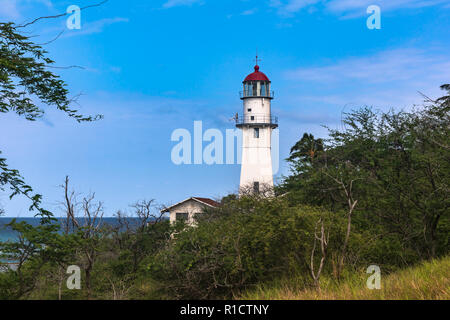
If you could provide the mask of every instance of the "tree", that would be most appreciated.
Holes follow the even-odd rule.
[[[133,212],[129,215],[122,211],[118,211],[115,215],[117,223],[106,227],[109,228],[108,238],[105,242],[105,249],[108,253],[108,261],[105,267],[106,271],[105,277],[107,280],[112,292],[112,298],[116,300],[125,298],[139,279],[146,278],[146,260],[167,244],[172,234],[172,229],[170,223],[155,203],[155,200],[140,200],[131,205]]]
[[[289,157],[287,160],[292,163],[300,160],[306,162],[312,163],[314,159],[318,156],[318,152],[324,151],[324,144],[322,139],[315,139],[312,134],[304,133],[303,137],[291,148]]]
[[[48,52],[40,45],[32,42],[31,36],[26,34],[22,26],[18,26],[13,23],[0,23],[0,113],[14,113],[30,121],[34,121],[44,115],[45,111],[40,104],[58,109],[79,122],[89,122],[101,119],[102,115],[90,116],[84,116],[72,107],[77,97],[70,98],[66,83],[56,74],[50,70],[55,62],[48,56]],[[42,196],[37,194],[33,194],[33,189],[25,183],[18,170],[9,168],[5,158],[0,158],[0,190],[8,186],[11,190],[11,197],[22,194],[31,200],[30,210],[37,210],[42,217],[50,217],[50,213],[40,207]]]
[[[316,189],[313,185],[318,179],[312,179],[311,175],[315,175],[317,171],[313,168],[320,166],[321,157],[318,157],[323,153],[325,145],[322,139],[316,139],[312,134],[304,133],[302,138],[291,148],[289,157],[285,160],[289,163],[290,169],[290,173],[288,176],[284,176],[281,184],[275,187],[275,193],[279,196],[285,196],[290,200],[291,204],[302,203],[308,202],[300,199],[304,197],[309,197],[308,203],[317,205],[321,205],[323,195],[316,192],[308,192],[309,189],[316,190]]]
[[[164,213],[157,209],[155,205],[155,200],[143,200],[135,202],[131,207],[134,211],[134,215],[130,217],[120,211],[116,212],[116,217],[118,220],[118,225],[114,231],[114,238],[120,249],[129,254],[131,258],[131,272],[136,273],[140,264],[147,254],[157,247],[159,241],[162,241],[156,237],[152,237],[152,233],[154,226],[160,223],[164,220]]]
[[[11,23],[0,23],[0,113],[13,113],[30,121],[34,121],[46,114],[43,106],[52,107],[63,112],[78,122],[89,122],[99,120],[103,116],[84,116],[72,107],[78,97],[69,97],[69,92],[66,84],[58,75],[51,71],[55,62],[48,56],[48,52],[42,46],[31,41],[32,36],[27,34],[24,28],[43,18],[53,18],[51,17],[42,17],[22,26]],[[19,233],[19,241],[15,243],[0,243],[2,255],[7,258],[19,263],[17,270],[11,272],[11,278],[18,282],[18,288],[12,296],[19,298],[31,291],[36,281],[36,276],[45,263],[58,261],[63,258],[66,248],[62,244],[61,238],[57,233],[59,227],[55,225],[52,213],[41,207],[42,196],[34,193],[32,187],[26,184],[18,170],[9,168],[6,158],[0,157],[0,190],[11,189],[10,198],[20,194],[31,200],[30,211],[37,211],[36,216],[41,217],[41,225],[36,227],[24,222],[18,223],[14,220],[7,226]],[[27,261],[27,268],[32,268],[31,279],[25,279],[22,270]]]
[[[104,211],[102,202],[95,202],[95,194],[91,193],[82,199],[81,203],[76,203],[75,192],[69,192],[69,180],[67,176],[64,185],[64,195],[65,201],[64,205],[66,212],[66,219],[65,223],[67,231],[71,231],[77,238],[78,245],[75,250],[78,254],[85,274],[86,293],[89,300],[92,296],[92,283],[91,276],[94,265],[99,254],[99,249],[100,243],[104,235],[101,230]],[[82,212],[81,218],[76,214],[79,207]]]
[[[311,253],[310,264],[310,268],[312,279],[313,277],[314,285],[320,290],[320,285],[319,281],[324,265],[327,255],[328,244],[329,240],[329,229],[327,232],[325,229],[324,222],[321,217],[316,225],[314,233],[314,238],[313,247]],[[321,257],[318,269],[316,271],[314,263],[317,240],[320,244],[321,253]],[[317,230],[320,225],[320,237]]]
[[[7,262],[12,262],[14,268],[7,268],[8,272],[0,273],[0,299],[20,299],[28,297],[36,287],[42,270],[45,265],[61,265],[67,262],[70,253],[76,245],[71,236],[66,237],[57,233],[59,226],[55,223],[47,223],[36,226],[33,226],[23,221],[18,223],[14,218],[7,226],[17,234],[17,241],[0,242],[0,264]]]
[[[427,99],[422,109],[409,112],[402,111],[376,112],[367,107],[358,109],[345,114],[343,120],[343,129],[329,129],[329,137],[324,144],[324,150],[314,158],[308,157],[308,147],[313,138],[306,134],[294,147],[290,158],[293,175],[286,177],[281,188],[288,196],[292,204],[303,203],[323,206],[335,213],[347,212],[347,231],[343,231],[341,241],[342,253],[338,261],[349,258],[348,246],[351,241],[350,229],[368,233],[369,238],[388,250],[377,253],[379,260],[392,265],[407,264],[448,253],[448,235],[450,231],[449,210],[450,152],[448,147],[450,143],[449,84],[440,87],[447,91],[447,95],[435,100]],[[342,271],[342,263],[338,262],[337,275]]]

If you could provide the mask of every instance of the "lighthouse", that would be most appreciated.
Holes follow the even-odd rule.
[[[256,64],[254,68],[254,72],[248,75],[243,82],[243,91],[241,91],[240,96],[243,103],[243,111],[241,115],[237,114],[236,119],[236,127],[242,130],[242,154],[240,184],[240,193],[251,193],[270,192],[273,188],[273,178],[271,149],[272,131],[278,127],[278,118],[271,115],[271,102],[274,97],[273,91],[271,89],[271,82],[267,76],[261,72],[258,63],[258,57],[256,57]]]

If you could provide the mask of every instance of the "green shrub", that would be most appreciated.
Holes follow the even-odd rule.
[[[167,289],[178,298],[189,298],[202,299],[230,297],[245,288],[264,280],[276,278],[283,274],[298,273],[307,273],[315,225],[319,218],[330,215],[318,208],[308,207],[289,208],[285,200],[279,199],[244,198],[238,201],[232,201],[201,219],[196,227],[188,228],[174,236],[173,240],[149,262],[148,271],[156,280],[164,282]]]

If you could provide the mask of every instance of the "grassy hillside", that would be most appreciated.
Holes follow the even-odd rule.
[[[366,286],[366,282],[369,275],[362,271],[358,275],[349,276],[339,284],[328,278],[321,279],[321,290],[311,289],[299,289],[303,282],[301,278],[296,278],[283,281],[270,285],[261,285],[251,291],[246,292],[240,299],[307,300],[356,300],[360,299],[371,300],[379,300],[383,299],[394,300],[418,299],[422,300],[435,299],[439,299],[450,300],[450,256],[443,259],[424,263],[418,266],[396,272],[385,276],[381,276],[381,290],[369,290]]]

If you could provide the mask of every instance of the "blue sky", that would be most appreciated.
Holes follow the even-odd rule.
[[[81,194],[95,190],[98,199],[104,201],[107,216],[139,199],[155,199],[161,204],[172,204],[190,196],[219,197],[238,190],[240,165],[174,165],[170,157],[172,148],[177,144],[170,140],[172,132],[179,127],[192,131],[194,120],[203,120],[203,128],[233,129],[232,116],[242,110],[239,95],[243,78],[253,70],[255,51],[259,52],[261,70],[270,77],[276,96],[272,107],[280,122],[280,170],[276,178],[289,172],[283,159],[287,157],[291,146],[307,131],[324,138],[326,131],[321,125],[340,128],[341,112],[355,107],[367,105],[384,110],[391,108],[410,108],[422,100],[418,90],[432,97],[440,96],[439,85],[450,81],[450,0],[388,0],[384,1],[348,0],[239,0],[219,1],[205,0],[125,1],[111,0],[104,5],[82,11],[81,30],[65,29],[66,18],[45,20],[28,27],[36,42],[45,43],[64,31],[58,39],[47,46],[50,56],[61,66],[79,65],[84,69],[57,70],[66,81],[72,94],[82,93],[79,103],[81,112],[88,114],[104,113],[105,119],[96,123],[78,124],[48,107],[46,117],[33,124],[12,114],[0,114],[0,147],[10,166],[19,169],[27,182],[44,195],[44,205],[59,216],[58,202],[63,198],[60,186],[66,174],[70,176],[73,188]],[[0,21],[24,22],[36,17],[63,13],[69,5],[86,6],[96,1],[16,0],[0,0]],[[0,193],[0,202],[8,216],[30,216],[28,202],[20,197],[10,201],[7,193]],[[378,5],[381,9],[381,30],[369,30],[366,26],[368,5]]]

